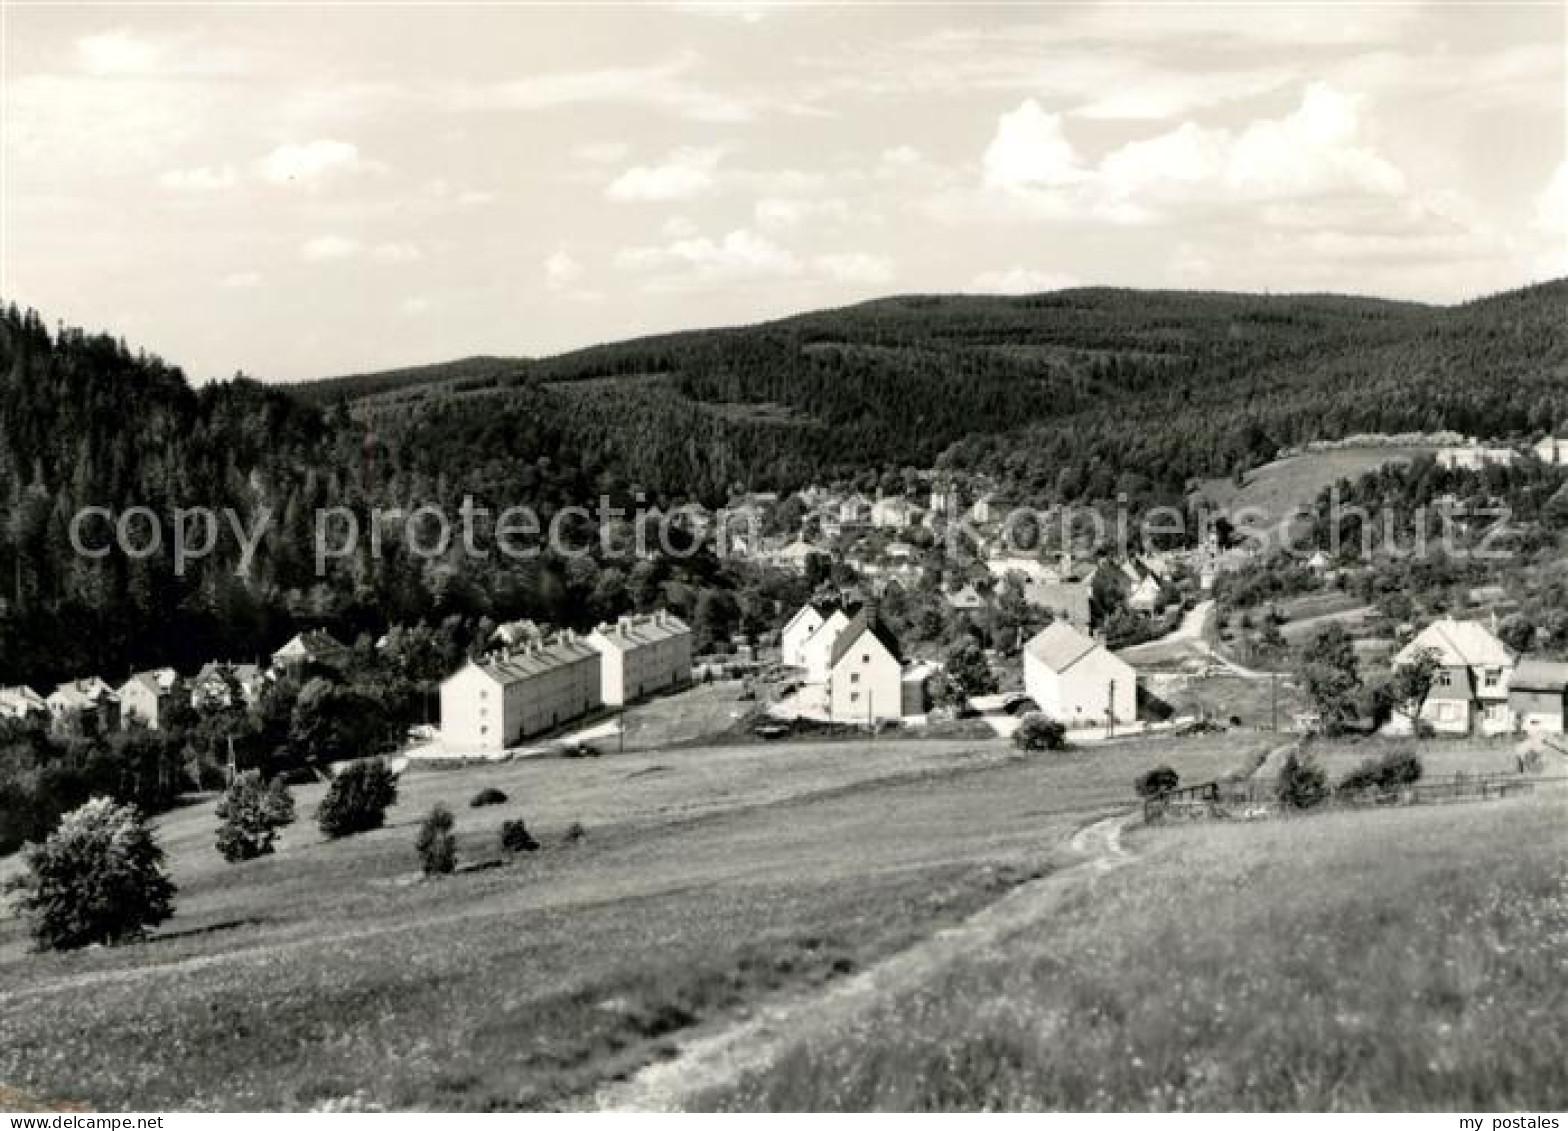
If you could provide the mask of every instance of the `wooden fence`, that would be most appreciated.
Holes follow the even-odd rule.
[[[1319,808],[1369,808],[1493,800],[1529,794],[1544,786],[1568,784],[1568,777],[1535,777],[1510,772],[1462,773],[1391,788],[1373,787],[1351,791],[1331,790]],[[1280,809],[1277,778],[1250,778],[1236,781],[1215,781],[1180,788],[1143,800],[1145,822],[1154,823],[1171,818],[1188,820],[1206,817],[1222,818],[1272,815]]]

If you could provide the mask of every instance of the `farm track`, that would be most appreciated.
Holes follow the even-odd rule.
[[[671,1059],[648,1065],[626,1079],[607,1085],[587,1100],[585,1107],[606,1111],[685,1111],[705,1094],[768,1067],[791,1048],[850,1019],[870,1006],[928,981],[957,960],[974,955],[1037,924],[1069,894],[1136,859],[1122,844],[1122,831],[1137,818],[1136,812],[1105,818],[1083,827],[1068,840],[1068,849],[1085,858],[1023,884],[955,926],[941,929],[926,939],[870,967],[818,991],[785,997],[758,1007],[753,1014],[727,1027],[696,1036],[682,1044]]]

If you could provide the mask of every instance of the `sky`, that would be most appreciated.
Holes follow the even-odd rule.
[[[1043,291],[1081,285],[1359,293],[1450,303],[1568,273],[1568,42],[1564,4],[1160,4],[535,6],[303,4],[4,6],[0,294],[58,321],[111,331],[206,380],[236,373],[287,381],[483,354],[537,355],[668,329],[748,322],[895,293]]]

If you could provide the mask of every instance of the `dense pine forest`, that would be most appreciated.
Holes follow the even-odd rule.
[[[490,508],[528,503],[546,517],[570,502],[721,503],[735,488],[786,489],[839,478],[868,486],[905,468],[939,466],[994,476],[1034,505],[1106,499],[1124,491],[1135,506],[1181,501],[1191,480],[1254,466],[1295,443],[1362,432],[1450,429],[1493,438],[1540,436],[1568,419],[1568,282],[1558,281],[1448,309],[1352,298],[1080,290],[1030,297],[903,297],[741,328],[664,335],[538,360],[487,358],[282,387],[240,379],[192,389],[175,367],[104,335],[47,326],[36,313],[6,308],[0,326],[0,682],[49,680],[96,670],[111,678],[153,662],[188,668],[210,658],[256,659],[303,625],[329,625],[349,639],[395,624],[457,616],[532,617],[574,624],[667,600],[691,613],[702,599],[718,630],[737,617],[765,615],[744,598],[749,579],[710,557],[663,561],[421,559],[407,555],[392,532],[381,555],[350,554],[316,577],[311,530],[318,508],[439,505],[454,512],[465,495]],[[68,547],[70,517],[83,506],[227,507],[249,522],[265,509],[268,533],[243,571],[234,539],[178,577],[167,541],[148,556],[83,559]]]

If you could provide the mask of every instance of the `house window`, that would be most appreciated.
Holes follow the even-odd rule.
[[[1487,687],[1494,687],[1498,685],[1501,679],[1502,671],[1498,668],[1490,668],[1485,670],[1484,679],[1484,685]]]
[[[859,701],[859,696],[858,692],[852,692],[849,697],[851,703],[855,703]]]
[[[862,664],[869,664],[869,654],[862,654]]]
[[[860,677],[859,673],[850,673],[850,682],[853,684],[858,683]]]
[[[479,695],[481,699],[487,698],[487,689],[480,689]]]
[[[1452,686],[1452,674],[1446,670],[1439,672],[1438,681],[1439,686],[1447,688]]]
[[[488,726],[480,726],[480,735],[487,735],[488,731]]]

